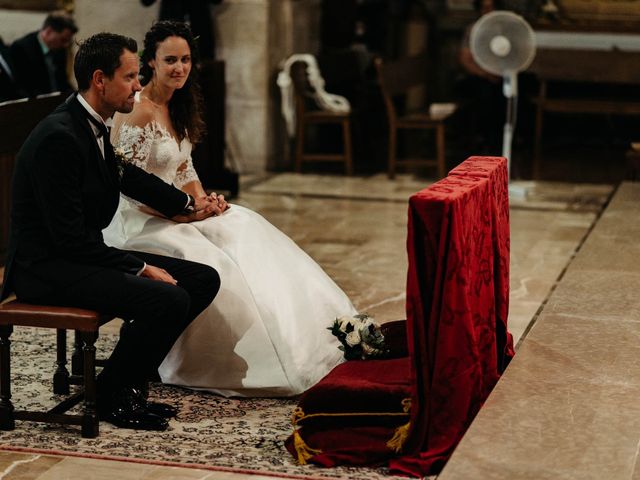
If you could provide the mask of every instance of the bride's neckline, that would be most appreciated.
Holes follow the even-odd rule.
[[[123,124],[122,128],[128,128],[144,130],[148,129],[155,130],[159,132],[162,138],[168,138],[174,142],[178,148],[179,151],[182,152],[182,143],[188,140],[187,136],[180,141],[163,125],[155,119],[154,119],[149,122],[143,126],[134,125],[126,123]]]
[[[176,144],[179,150],[182,151],[182,143],[187,139],[186,135],[182,140],[179,141],[176,136],[172,134],[170,130],[164,125],[156,119],[152,119],[151,121],[147,123],[144,127],[138,127],[144,129],[148,126],[156,130],[160,131],[162,138],[167,137],[173,140]],[[162,106],[154,102],[148,97],[143,97],[142,94],[143,89],[135,95],[137,101],[141,102],[143,98],[149,101],[152,105],[158,107]],[[130,125],[128,126],[137,127],[134,125]]]
[[[149,89],[149,95],[143,97],[143,92],[148,89],[146,87],[142,88],[138,94],[138,98],[140,99],[144,98],[150,102],[154,107],[159,108],[164,108],[168,109],[168,100],[166,104],[160,103],[155,101],[149,96],[151,93],[151,89]]]
[[[140,94],[139,98],[142,99],[144,98],[145,99],[154,107],[159,109],[166,108],[168,109],[168,105],[164,105],[156,102],[151,99],[150,97],[144,96],[143,96]]]

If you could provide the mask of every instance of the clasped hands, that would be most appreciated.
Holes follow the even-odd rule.
[[[221,214],[225,211],[230,208],[223,195],[219,195],[213,192],[211,194],[195,198],[194,211],[188,214],[180,214],[172,217],[173,220],[180,223],[187,223],[202,220],[212,216],[216,216]]]

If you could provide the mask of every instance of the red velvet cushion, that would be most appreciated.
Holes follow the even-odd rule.
[[[294,426],[297,430],[286,442],[287,449],[302,463],[310,462],[326,466],[332,466],[347,463],[351,465],[378,463],[396,454],[387,444],[395,435],[398,428],[408,422],[408,400],[411,394],[409,358],[403,358],[380,360],[349,361],[337,366],[317,384],[302,396],[293,418]],[[309,454],[307,458],[301,453],[301,449]]]
[[[299,406],[306,414],[324,412],[379,412],[402,411],[401,404],[402,400],[411,396],[411,388],[409,378],[410,365],[408,357],[385,360],[355,360],[346,362],[337,366],[318,383],[302,395]]]
[[[407,324],[406,320],[398,320],[387,322],[381,325],[381,332],[384,336],[385,346],[388,350],[388,354],[387,358],[394,358],[405,357],[408,355],[407,332],[406,334]]]

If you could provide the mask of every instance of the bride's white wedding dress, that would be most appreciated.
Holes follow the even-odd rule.
[[[142,212],[134,201],[121,196],[119,208],[112,222],[104,232],[106,242],[113,246],[182,258],[210,265],[218,270],[222,284],[216,299],[184,332],[158,369],[163,382],[216,392],[228,396],[287,396],[300,393],[312,386],[341,361],[342,355],[338,348],[339,343],[327,328],[336,316],[355,314],[355,310],[348,298],[314,261],[291,240],[257,213],[235,204],[220,216],[193,223],[178,223]],[[122,148],[130,161],[179,188],[198,178],[191,162],[191,143],[185,138],[180,143],[160,124],[153,122],[143,128],[122,124],[115,146]]]

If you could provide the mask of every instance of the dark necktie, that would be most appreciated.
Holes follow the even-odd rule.
[[[85,109],[86,115],[88,119],[98,130],[97,135],[96,133],[97,138],[105,137],[104,144],[110,143],[110,127],[108,127],[102,122],[100,122],[95,118]]]
[[[107,127],[104,123],[99,121],[95,118],[84,108],[82,108],[87,118],[98,130],[96,135],[98,139],[103,137],[103,145],[104,159],[107,167],[115,178],[120,178],[121,174],[118,170],[118,168],[114,152],[110,140],[110,127]]]

